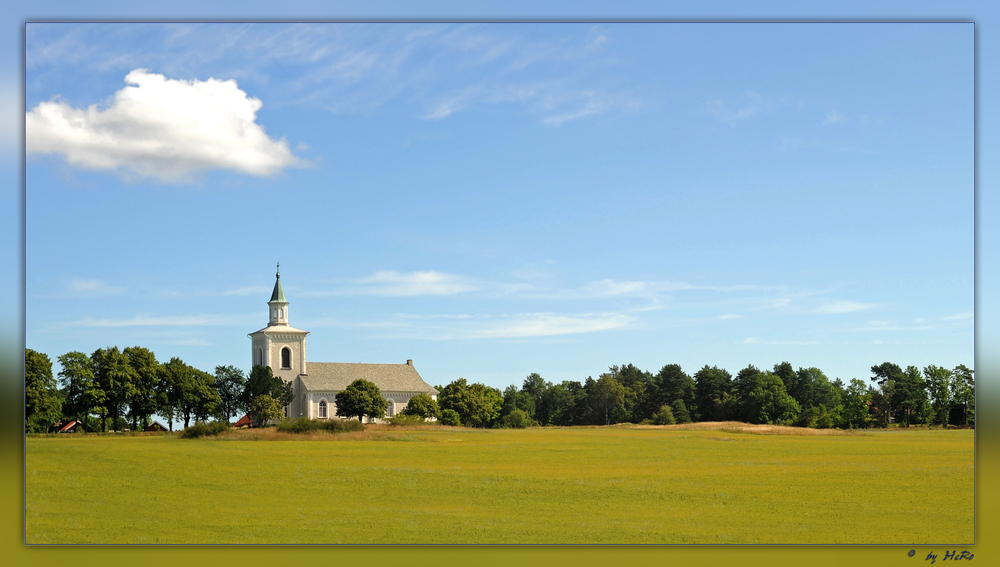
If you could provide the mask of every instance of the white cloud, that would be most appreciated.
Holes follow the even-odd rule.
[[[208,315],[190,316],[172,316],[158,317],[144,314],[140,314],[130,319],[96,319],[87,318],[69,324],[74,326],[93,327],[125,327],[148,326],[210,326],[227,325],[242,322],[230,317],[212,316]]]
[[[942,317],[942,320],[959,320],[970,319],[974,317],[974,315],[971,311],[962,313],[950,316]]]
[[[835,111],[832,111],[827,113],[824,120],[823,124],[830,124],[842,121],[845,119],[844,116]]]
[[[246,286],[243,287],[223,292],[223,295],[246,296],[253,294],[265,294],[273,289],[262,286]]]
[[[68,283],[67,288],[70,294],[77,295],[108,295],[118,293],[120,289],[108,286],[99,280],[85,280],[77,278],[72,278]]]
[[[418,271],[407,273],[399,273],[395,271],[381,271],[360,280],[361,287],[357,289],[357,293],[365,295],[406,296],[439,295],[452,295],[477,289],[465,278],[432,270],[430,271]]]
[[[108,170],[169,181],[187,181],[193,173],[213,169],[227,169],[247,174],[265,176],[274,174],[286,167],[303,167],[307,163],[291,153],[285,140],[272,140],[255,120],[262,103],[239,89],[235,80],[175,80],[138,68],[125,77],[126,87],[116,93],[108,107],[101,109],[94,104],[85,109],[72,107],[58,98],[39,104],[26,114],[26,150],[28,154],[60,154],[72,165],[89,169]]]
[[[816,313],[831,314],[836,314],[863,311],[876,307],[876,304],[871,304],[842,300],[829,303],[816,309]]]
[[[486,328],[472,331],[467,338],[502,338],[535,337],[587,333],[611,330],[625,327],[635,319],[626,315],[616,313],[586,314],[571,316],[547,313],[519,314],[515,320]]]
[[[725,314],[717,317],[717,318],[722,320],[733,319],[737,319],[742,318],[742,315],[736,314]]]
[[[761,340],[754,337],[748,337],[740,344],[750,344],[773,345],[811,345],[822,344],[818,341],[785,341],[765,340]]]
[[[544,118],[541,123],[556,127],[566,122],[586,117],[603,113],[611,108],[613,104],[611,100],[597,96],[594,92],[587,91],[581,94],[586,100],[582,108],[569,112],[555,115]]]
[[[651,286],[648,282],[636,281],[617,281],[610,279],[604,279],[604,280],[593,282],[584,287],[586,294],[593,296],[607,296],[630,295],[651,291]]]

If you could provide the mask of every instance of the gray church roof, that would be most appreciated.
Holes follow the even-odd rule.
[[[278,264],[277,269],[276,278],[276,282],[272,292],[272,295],[269,303],[276,302],[287,303],[283,291],[280,280],[280,264]]]
[[[364,379],[374,383],[384,392],[424,392],[434,396],[439,392],[426,383],[411,364],[338,363],[309,362],[307,368],[308,374],[298,376],[308,391],[344,391],[355,379]]]

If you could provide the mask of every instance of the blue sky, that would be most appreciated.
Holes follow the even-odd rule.
[[[26,26],[26,346],[51,354],[137,344],[208,370],[221,363],[249,368],[249,334],[266,324],[266,301],[280,260],[292,325],[310,331],[309,358],[315,361],[402,362],[411,357],[427,382],[444,384],[461,377],[502,388],[535,371],[553,382],[595,376],[613,364],[631,363],[654,372],[666,363],[680,363],[689,373],[708,363],[735,372],[748,364],[818,366],[831,378],[866,378],[873,363],[973,365],[974,53],[973,24],[625,24],[32,24]]]

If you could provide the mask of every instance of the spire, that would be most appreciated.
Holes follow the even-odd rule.
[[[280,280],[280,262],[277,265],[276,282],[272,294],[271,298],[269,302],[278,302],[287,303],[283,291]]]

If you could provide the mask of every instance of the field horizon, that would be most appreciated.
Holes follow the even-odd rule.
[[[434,426],[374,426],[362,432],[295,434],[266,430],[233,431],[216,438],[189,440],[175,434],[153,435],[30,437],[26,439],[25,541],[29,544],[912,544],[917,545],[970,544],[974,541],[974,436],[972,430],[906,429],[841,431],[717,422],[666,426],[622,426],[488,430]]]

